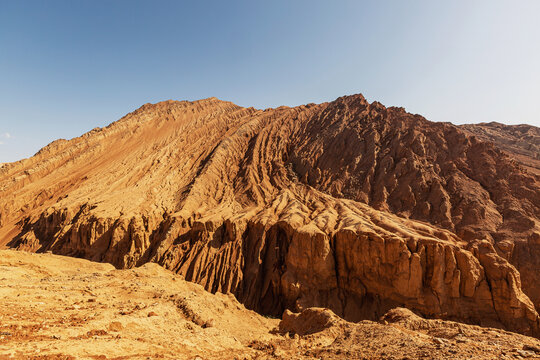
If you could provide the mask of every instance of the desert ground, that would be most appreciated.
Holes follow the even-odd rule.
[[[286,310],[282,320],[265,317],[247,309],[230,294],[210,294],[199,285],[185,281],[181,276],[150,263],[130,270],[117,270],[112,265],[50,254],[38,254],[3,249],[0,253],[0,359],[266,359],[540,359],[540,340],[498,329],[486,328],[439,320],[426,320],[403,308],[393,309],[379,321],[346,322],[327,309],[310,308],[297,315]]]

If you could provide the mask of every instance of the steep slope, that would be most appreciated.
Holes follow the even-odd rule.
[[[530,173],[540,176],[540,128],[528,125],[508,125],[492,122],[472,125],[461,125],[460,128],[465,129],[467,132],[476,136],[481,140],[493,143],[496,147],[500,149],[512,159],[516,161]],[[500,248],[510,246],[508,254],[512,263],[516,265],[526,286],[528,294],[538,303],[538,299],[540,299],[540,287],[536,286],[540,281],[540,273],[538,270],[540,255],[540,238],[536,232],[529,236],[529,242],[521,241],[515,243],[507,242],[502,242]]]
[[[518,161],[530,171],[540,176],[540,128],[528,125],[507,125],[494,122],[490,123],[486,123],[470,125],[461,125],[460,127],[477,136],[483,140],[492,142],[502,150]]]
[[[540,257],[520,255],[540,250],[540,182],[492,144],[482,141],[449,124],[436,124],[398,108],[388,108],[355,95],[324,104],[262,110],[242,108],[213,98],[194,102],[166,102],[144,106],[115,123],[72,140],[52,143],[32,158],[0,168],[0,240],[9,247],[76,256],[109,263],[122,268],[155,261],[214,292],[233,292],[248,308],[279,316],[285,308],[327,307],[349,320],[376,319],[395,306],[406,306],[426,316],[500,327],[540,336],[539,318],[535,306],[540,300],[536,278]]]

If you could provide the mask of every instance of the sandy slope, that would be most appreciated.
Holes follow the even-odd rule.
[[[233,354],[248,354],[254,352],[245,346],[254,337],[263,340],[269,338],[268,331],[278,323],[247,310],[230,295],[219,294],[213,295],[205,292],[201,286],[184,281],[180,277],[152,263],[130,271],[119,271],[108,265],[51,255],[40,255],[2,251],[0,255],[0,268],[1,328],[0,353],[15,355],[22,359],[39,355],[47,355],[51,357],[62,355],[89,358],[105,355],[109,358],[127,357],[136,359],[157,358],[192,358],[199,354],[216,358],[230,359]]]
[[[363,321],[357,324],[346,322],[327,310],[312,308],[300,314],[285,313],[283,321],[266,318],[246,309],[230,295],[208,293],[199,285],[184,281],[181,277],[152,263],[132,270],[116,270],[109,265],[49,254],[36,254],[4,250],[0,254],[0,359],[313,359],[470,359],[518,359],[522,357],[539,358],[540,341],[500,330],[420,318],[405,309],[392,310],[381,322]]]

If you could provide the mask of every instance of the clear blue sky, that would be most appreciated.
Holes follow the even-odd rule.
[[[540,0],[434,1],[346,0],[222,1],[120,1],[78,0],[54,1],[0,0],[0,162],[13,161],[29,156],[54,139],[75,137],[97,126],[104,126],[146,103],[169,99],[192,100],[213,96],[242,105],[261,108],[328,101],[345,94],[362,93],[371,101],[377,100],[386,105],[404,106],[408,111],[421,114],[432,120],[458,123],[492,121],[540,125]]]

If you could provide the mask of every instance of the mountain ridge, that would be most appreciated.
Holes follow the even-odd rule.
[[[404,109],[367,102],[362,95],[341,97],[332,102],[261,110],[245,108],[213,98],[192,102],[167,101],[143,106],[104,128],[93,130],[80,137],[50,144],[32,158],[0,168],[0,244],[19,249],[76,256],[127,268],[154,261],[213,291],[231,292],[250,309],[279,316],[286,308],[299,310],[313,306],[327,307],[348,320],[377,318],[394,306],[406,306],[427,316],[495,326],[537,336],[540,324],[536,307],[540,300],[540,290],[536,286],[540,257],[533,256],[540,248],[540,188],[538,176],[527,172],[498,147],[449,124],[430,122],[421,116],[406,113]]]

